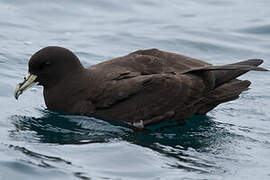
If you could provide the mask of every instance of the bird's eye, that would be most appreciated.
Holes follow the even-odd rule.
[[[40,65],[39,69],[42,70],[46,67],[50,65],[50,63],[51,62],[48,61],[44,62],[44,63]]]
[[[52,63],[50,61],[46,61],[45,64],[46,65],[50,65]]]

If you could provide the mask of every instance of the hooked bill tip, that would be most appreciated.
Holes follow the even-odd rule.
[[[19,96],[20,95],[15,95],[15,99],[18,100]]]
[[[22,93],[21,89],[20,91],[21,84],[18,84],[15,89],[14,92],[14,96],[17,101],[19,97]]]
[[[14,96],[17,101],[21,93],[19,90],[17,93],[16,92]]]

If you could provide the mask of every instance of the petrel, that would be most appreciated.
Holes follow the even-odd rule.
[[[196,59],[178,54],[155,49],[139,50],[124,56],[105,61],[101,63],[85,68],[80,62],[77,56],[69,50],[65,48],[54,46],[50,46],[42,49],[35,53],[30,59],[28,65],[28,72],[23,82],[18,84],[15,90],[15,97],[16,99],[27,89],[35,84],[43,86],[43,93],[46,106],[50,110],[95,117],[100,119],[118,121],[124,122],[137,127],[143,127],[147,125],[163,121],[172,120],[182,121],[191,116],[197,114],[205,114],[220,104],[237,99],[242,92],[248,90],[251,82],[247,80],[240,80],[236,78],[251,70],[260,71],[268,71],[258,66],[264,62],[260,59],[251,59],[231,64],[219,66],[215,66],[209,63]]]

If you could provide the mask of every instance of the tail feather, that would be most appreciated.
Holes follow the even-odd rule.
[[[215,85],[216,87],[225,83],[242,75],[251,70],[260,71],[268,71],[265,69],[260,67],[256,67],[263,63],[263,60],[259,59],[251,59],[249,60],[248,60],[240,62],[227,65],[221,66],[222,67],[228,68],[226,71],[226,69],[222,70],[213,71],[215,78]],[[229,70],[229,68],[230,68],[232,69]]]
[[[247,60],[236,63],[226,65],[218,66],[212,66],[204,67],[196,69],[189,70],[189,71],[185,73],[189,73],[204,72],[211,71],[215,79],[215,83],[214,87],[217,87],[238,77],[242,75],[251,70],[256,71],[268,71],[267,69],[260,67],[256,67],[263,63],[263,60],[259,59],[250,59],[248,60]]]
[[[205,74],[204,79],[208,82],[213,82],[212,90],[206,96],[200,104],[196,114],[205,114],[220,104],[224,102],[231,101],[237,99],[242,92],[248,90],[251,82],[247,80],[241,80],[235,79],[238,77],[247,72],[251,70],[260,71],[268,71],[268,70],[257,66],[263,63],[263,60],[257,59],[252,59],[240,62],[221,66],[210,66],[198,69],[194,69],[188,72],[194,73],[198,72],[204,74]]]
[[[247,60],[231,64],[232,65],[245,65],[254,66],[258,66],[262,64],[263,62],[263,60],[261,59],[249,59]]]
[[[220,104],[226,102],[234,100],[239,98],[239,95],[244,91],[248,90],[251,83],[250,81],[246,80],[242,80],[235,79],[218,87],[209,93],[205,98],[201,104],[202,104],[200,108],[198,109],[197,114],[205,114],[213,109]]]

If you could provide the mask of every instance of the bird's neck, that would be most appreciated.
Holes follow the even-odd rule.
[[[44,91],[43,91],[45,103],[48,109],[56,111],[65,112],[72,112],[72,109],[74,105],[75,104],[79,101],[81,101],[87,98],[87,90],[89,85],[84,82],[88,82],[86,72],[84,69],[83,71],[75,73],[73,73],[53,86],[48,88],[44,87]]]

